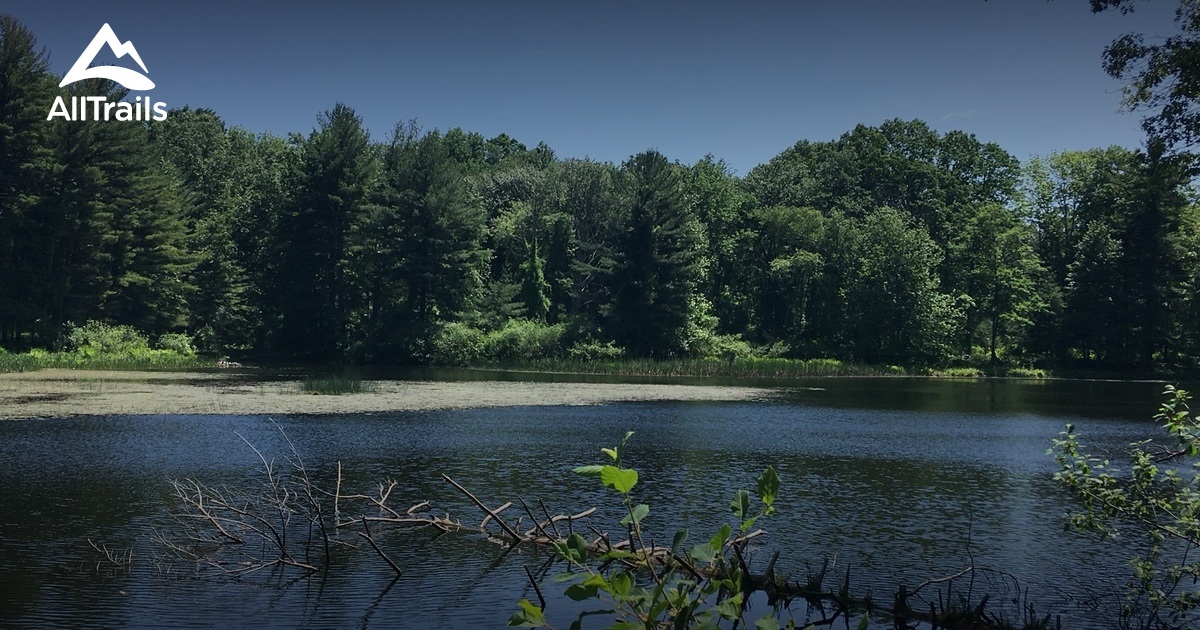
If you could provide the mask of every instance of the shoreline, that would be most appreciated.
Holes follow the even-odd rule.
[[[568,406],[628,402],[674,401],[717,401],[730,402],[760,400],[771,397],[776,390],[770,388],[711,385],[628,384],[491,381],[456,381],[372,380],[373,392],[338,395],[317,395],[300,392],[299,380],[261,381],[248,375],[206,372],[179,372],[50,369],[0,374],[0,419],[26,419],[89,415],[184,415],[329,414],[416,411],[516,406]]]

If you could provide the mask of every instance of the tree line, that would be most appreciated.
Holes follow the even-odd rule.
[[[319,116],[312,132],[279,137],[227,126],[213,110],[182,108],[152,123],[45,120],[55,96],[126,96],[121,86],[93,79],[60,88],[32,34],[12,17],[0,16],[0,345],[12,349],[57,344],[65,323],[101,320],[155,333],[187,331],[208,352],[386,363],[451,363],[555,355],[579,358],[766,355],[931,366],[968,360],[1119,369],[1177,369],[1200,363],[1200,213],[1187,158],[1151,140],[1143,151],[1116,147],[1059,153],[1022,164],[999,146],[959,131],[940,133],[918,120],[859,126],[830,142],[801,141],[740,177],[711,155],[689,166],[647,150],[620,164],[559,157],[545,143],[530,147],[504,134],[489,139],[460,129],[424,131],[413,122],[398,124],[385,142],[374,141],[353,109],[340,103]]]

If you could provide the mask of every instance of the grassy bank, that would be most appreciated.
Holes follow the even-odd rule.
[[[65,349],[57,351],[35,349],[22,353],[12,353],[0,347],[0,373],[26,372],[44,369],[130,370],[175,370],[216,367],[216,360],[198,357],[191,336],[179,333],[162,334],[153,341],[146,335],[128,326],[114,325],[98,321],[90,321],[82,325],[68,324],[64,327],[61,346]]]
[[[888,376],[907,375],[912,373],[898,366],[878,366],[854,364],[831,359],[817,359],[803,360],[776,358],[746,357],[731,361],[716,359],[668,359],[664,360],[642,359],[582,360],[556,358],[483,364],[478,367],[554,373],[601,374],[636,376],[668,376],[742,378],[790,378],[828,376]]]
[[[26,372],[50,368],[104,370],[174,370],[216,367],[216,360],[201,357],[184,355],[168,350],[152,350],[136,353],[114,354],[98,354],[92,355],[73,352],[48,352],[35,350],[28,353],[18,354],[0,354],[0,373],[13,372]]]
[[[559,358],[479,363],[473,367],[549,373],[598,374],[624,376],[702,377],[727,378],[781,378],[868,376],[926,376],[952,378],[1006,377],[1013,378],[1048,378],[1052,375],[1043,369],[1007,366],[932,368],[907,368],[899,366],[859,364],[832,359],[800,359],[745,357],[731,361],[718,359],[669,359],[663,360],[641,359],[579,360]]]

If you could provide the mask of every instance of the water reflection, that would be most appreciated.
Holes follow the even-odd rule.
[[[1114,588],[1126,575],[1122,557],[1061,530],[1062,496],[1049,479],[1054,464],[1043,452],[1068,416],[1081,427],[1089,443],[1114,449],[1147,431],[1161,384],[954,382],[907,379],[834,379],[821,381],[824,390],[795,389],[781,403],[659,403],[560,408],[535,407],[309,417],[203,416],[89,417],[0,423],[0,625],[186,626],[231,625],[430,627],[501,627],[527,588],[523,566],[538,567],[546,557],[523,549],[501,558],[496,547],[476,536],[435,536],[429,531],[396,531],[379,537],[405,572],[399,579],[369,551],[346,556],[330,574],[287,585],[294,573],[238,582],[197,578],[184,566],[165,572],[154,563],[153,531],[169,524],[164,512],[173,501],[167,479],[193,476],[213,485],[256,483],[261,463],[239,436],[279,459],[289,450],[280,428],[290,437],[320,484],[332,485],[340,460],[346,487],[369,492],[380,479],[395,478],[400,504],[433,499],[437,508],[473,522],[477,511],[439,479],[443,472],[468,485],[484,502],[543,498],[554,513],[596,505],[615,515],[617,502],[569,469],[598,459],[597,449],[633,429],[628,463],[642,471],[641,498],[654,507],[646,525],[664,537],[685,522],[698,534],[724,523],[727,498],[734,488],[751,486],[763,467],[774,464],[785,481],[777,518],[767,522],[771,544],[784,548],[779,568],[801,578],[808,562],[836,555],[839,571],[850,565],[853,589],[886,598],[898,584],[951,573],[974,561],[1017,574],[1042,608],[1052,607],[1085,624],[1107,618],[1077,606],[1091,592]],[[89,539],[117,548],[135,548],[132,571],[98,570]],[[565,617],[572,604],[558,596],[549,610]]]

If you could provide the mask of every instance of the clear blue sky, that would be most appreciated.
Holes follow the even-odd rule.
[[[1174,0],[1149,0],[1132,15],[1090,13],[1086,0],[845,0],[773,2],[535,2],[515,0],[482,2],[292,2],[275,4],[218,0],[198,4],[129,2],[25,2],[0,8],[26,23],[49,53],[53,70],[63,75],[103,23],[109,22],[122,42],[132,39],[157,86],[150,95],[170,106],[212,107],[230,124],[278,134],[312,131],[318,113],[341,101],[356,109],[376,139],[385,139],[394,123],[415,117],[424,129],[461,127],[490,137],[505,132],[530,146],[544,140],[561,156],[617,161],[650,147],[688,164],[711,152],[742,174],[800,140],[830,141],[860,122],[874,126],[889,118],[921,118],[940,131],[960,129],[1000,145],[1019,158],[1114,144],[1137,148],[1143,141],[1136,114],[1118,114],[1120,85],[1101,71],[1101,51],[1117,34],[1132,31],[1164,36],[1173,33]]]

